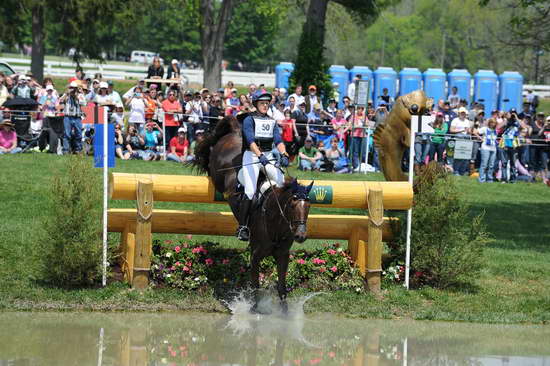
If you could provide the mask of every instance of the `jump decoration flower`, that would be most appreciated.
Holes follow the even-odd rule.
[[[193,242],[186,237],[179,242],[165,241],[154,241],[153,245],[152,270],[152,278],[155,285],[161,287],[167,286],[189,290],[207,290],[212,287],[221,286],[246,287],[249,283],[249,272],[250,254],[248,250],[240,249],[222,248],[217,243],[209,242]],[[356,293],[358,287],[362,293],[364,287],[364,280],[346,252],[337,244],[324,244],[320,249],[310,251],[302,250],[292,251],[287,273],[287,284],[290,290],[297,288],[302,288],[314,291],[333,290],[350,290]],[[270,287],[275,285],[277,280],[277,272],[275,262],[272,258],[267,258],[262,261],[260,269],[260,282],[263,287]]]

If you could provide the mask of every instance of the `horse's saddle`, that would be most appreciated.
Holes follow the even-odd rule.
[[[262,171],[261,171],[258,178],[257,190],[253,198],[253,207],[262,206],[265,196],[266,197],[268,192],[271,188],[271,184]],[[245,187],[244,173],[242,167],[237,174],[237,183],[236,192],[242,192],[244,195],[244,185]],[[273,182],[273,186],[276,186],[275,182]]]

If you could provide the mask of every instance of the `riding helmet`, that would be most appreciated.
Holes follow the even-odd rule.
[[[258,96],[253,99],[253,104],[256,105],[258,101],[266,101],[271,102],[272,98],[272,95],[269,93],[264,93]]]

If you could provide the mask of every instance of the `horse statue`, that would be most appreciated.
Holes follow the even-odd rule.
[[[380,124],[376,129],[373,137],[375,145],[378,149],[380,162],[383,173],[387,181],[407,181],[407,175],[404,174],[401,168],[401,163],[405,149],[410,147],[411,142],[410,139],[411,116],[423,114],[431,108],[433,102],[421,89],[402,96],[397,99],[390,113],[384,123]]]
[[[251,267],[250,274],[252,287],[254,294],[252,312],[259,312],[258,306],[259,296],[259,267],[262,259],[269,256],[273,256],[276,262],[278,275],[277,290],[283,312],[288,310],[287,302],[286,275],[290,256],[289,251],[294,241],[301,243],[307,239],[307,219],[310,207],[309,195],[313,182],[307,187],[299,184],[295,178],[286,178],[283,187],[272,186],[268,179],[263,183],[269,185],[261,199],[256,200],[251,210],[249,225],[250,233]],[[214,131],[208,134],[195,148],[195,156],[194,167],[210,176],[216,190],[224,194],[234,215],[238,215],[238,203],[244,193],[237,191],[238,173],[242,163],[242,141],[241,126],[237,118],[228,115],[218,123]],[[263,184],[259,183],[257,187],[261,188]]]

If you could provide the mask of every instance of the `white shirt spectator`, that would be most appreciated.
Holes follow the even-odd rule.
[[[354,103],[355,91],[355,83],[353,82],[349,84],[347,90],[347,95],[351,100],[352,105]]]
[[[294,93],[287,98],[287,102],[288,104],[288,99],[291,99],[289,98],[294,97],[295,101],[295,106],[299,106],[300,104],[305,102],[305,97],[301,95],[296,95],[298,94]]]
[[[131,123],[138,123],[142,124],[145,123],[145,104],[142,98],[132,98],[129,104],[130,108],[130,112],[128,122]]]
[[[200,123],[203,117],[203,105],[202,101],[190,100],[186,105],[185,109],[185,113],[190,115],[188,120],[192,123]]]
[[[452,120],[450,127],[451,129],[455,129],[458,131],[454,133],[458,133],[461,134],[468,133],[465,131],[471,127],[471,121],[467,119],[462,120],[458,117]]]

